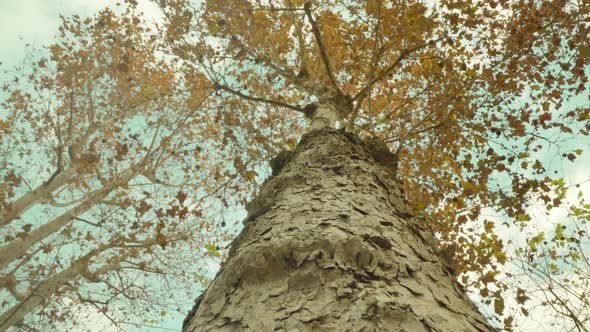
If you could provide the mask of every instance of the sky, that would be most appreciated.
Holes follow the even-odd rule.
[[[0,0],[0,60],[4,66],[16,65],[23,57],[26,45],[37,48],[47,44],[56,36],[60,22],[59,15],[68,16],[74,14],[82,16],[88,16],[108,6],[113,7],[124,0]],[[150,19],[156,18],[159,12],[155,4],[146,0],[141,0],[139,9]]]
[[[49,43],[55,38],[60,22],[59,15],[68,16],[74,14],[85,16],[96,12],[106,6],[114,6],[118,0],[0,0],[0,64],[0,69],[4,69],[18,64],[26,53],[29,47],[38,48]],[[585,153],[570,171],[565,174],[567,183],[583,182],[590,179],[590,153]],[[112,330],[102,316],[89,311],[80,313],[80,317],[85,317],[91,330],[102,331],[108,331]],[[146,1],[140,1],[140,8],[149,18],[157,19],[158,10],[155,5]],[[536,322],[523,325],[519,331],[537,331],[539,327],[544,325],[541,316],[535,318]],[[178,330],[180,322],[170,322],[168,326],[163,327]],[[586,182],[581,188],[586,194],[590,193],[590,183]],[[564,161],[557,161],[555,168],[559,168]],[[547,228],[551,229],[554,225],[546,224]],[[585,150],[590,151],[590,147],[586,144]],[[575,196],[573,191],[570,195]]]
[[[51,41],[57,32],[60,23],[59,18],[60,13],[65,16],[73,14],[86,15],[95,12],[107,5],[112,5],[117,1],[110,0],[0,0],[0,60],[7,66],[17,64],[22,58],[27,43],[34,47],[39,47]]]

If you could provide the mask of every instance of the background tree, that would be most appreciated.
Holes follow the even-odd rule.
[[[158,54],[161,43],[159,32],[145,24],[137,13],[128,8],[119,15],[108,8],[90,18],[63,18],[58,41],[28,59],[33,59],[14,72],[14,79],[2,85],[5,96],[0,115],[0,280],[0,331],[12,326],[44,330],[56,323],[71,324],[73,318],[88,310],[100,312],[117,326],[127,323],[152,324],[168,313],[184,310],[192,287],[205,280],[203,265],[186,263],[217,254],[215,243],[229,236],[217,223],[216,213],[224,205],[211,199],[233,184],[230,177],[223,182],[217,181],[226,168],[214,158],[224,151],[210,151],[208,144],[216,124],[202,120],[213,115],[203,104],[208,95],[207,82],[200,83],[195,76],[187,86],[177,71],[175,62]],[[150,311],[159,315],[142,321],[140,313]]]
[[[518,266],[514,269],[520,272],[513,282],[530,280],[532,284],[525,295],[523,288],[516,286],[512,289],[517,293],[516,300],[521,304],[529,300],[529,296],[535,300],[536,306],[555,313],[558,319],[549,323],[555,329],[565,326],[571,326],[571,330],[582,331],[588,331],[588,322],[590,321],[589,282],[590,261],[588,255],[589,230],[588,225],[590,204],[585,203],[582,192],[579,192],[577,204],[567,204],[569,211],[568,218],[559,220],[552,232],[539,231],[531,233],[527,244],[517,249],[511,263]],[[562,196],[565,191],[563,183],[559,183],[557,196]],[[522,313],[528,316],[529,311],[538,311],[534,308],[522,309]]]

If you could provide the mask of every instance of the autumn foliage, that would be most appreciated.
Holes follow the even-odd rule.
[[[507,267],[514,262],[526,262],[517,269],[525,276],[549,259],[559,273],[559,263],[568,258],[574,268],[588,255],[587,204],[582,200],[572,209],[573,226],[555,236],[536,232],[531,208],[541,205],[543,210],[564,208],[567,188],[576,184],[566,183],[543,153],[550,151],[568,167],[586,151],[590,128],[588,98],[590,5],[585,1],[392,1],[264,0],[208,1],[160,0],[165,23],[152,32],[132,10],[119,16],[108,10],[91,19],[64,19],[60,42],[49,47],[50,55],[29,68],[30,76],[18,78],[26,85],[7,84],[4,89],[8,95],[0,121],[1,141],[0,218],[5,247],[41,227],[19,216],[33,206],[79,207],[87,201],[94,214],[104,206],[118,221],[100,226],[101,234],[118,233],[117,241],[79,233],[73,225],[80,212],[58,228],[64,242],[88,243],[113,249],[154,238],[142,254],[131,252],[136,267],[156,247],[165,252],[167,243],[179,239],[218,254],[209,234],[199,234],[199,244],[188,241],[188,229],[212,227],[202,216],[202,198],[217,197],[220,207],[245,203],[267,169],[266,161],[282,149],[292,149],[307,126],[308,105],[345,100],[352,109],[339,120],[339,126],[364,137],[377,137],[399,156],[397,171],[414,216],[437,236],[456,262],[456,274],[461,283],[480,296],[495,311],[496,323],[512,329],[515,315],[528,315],[527,302],[533,295],[528,289],[513,287],[519,276]],[[50,274],[38,271],[38,263],[12,264],[2,271],[6,290],[15,274],[31,276],[30,287]],[[41,249],[51,257],[56,244],[34,242],[21,254],[31,258]],[[555,311],[582,328],[590,314]],[[39,169],[44,178],[30,184],[22,168]],[[32,203],[18,209],[18,200],[31,194]],[[502,238],[507,233],[520,234],[524,241]],[[508,301],[518,304],[518,312],[506,310]],[[181,232],[176,229],[186,222],[192,223]]]

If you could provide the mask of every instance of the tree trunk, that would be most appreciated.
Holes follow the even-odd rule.
[[[183,325],[186,331],[494,331],[455,280],[448,265],[442,263],[427,233],[422,230],[409,218],[399,185],[394,176],[395,159],[382,143],[363,143],[351,135],[334,130],[313,130],[304,136],[294,153],[278,155],[283,159],[274,161],[273,177],[265,182],[258,197],[247,207],[248,214],[243,231],[232,244],[228,257],[214,280],[197,302]]]

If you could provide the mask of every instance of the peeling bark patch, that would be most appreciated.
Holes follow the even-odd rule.
[[[260,233],[259,232],[259,236],[262,236],[268,233],[272,230],[272,227],[270,227],[264,230]]]
[[[390,241],[383,237],[379,236],[371,236],[367,234],[366,234],[362,236],[365,241],[369,241],[373,243],[379,247],[384,250],[390,250],[392,247],[392,243],[391,245]]]
[[[409,276],[414,276],[418,269],[413,266],[409,264],[405,264],[405,268]]]
[[[412,293],[412,295],[419,296],[423,296],[424,292],[420,289],[420,285],[415,282],[411,282],[411,281],[407,279],[403,279],[398,283]]]
[[[248,206],[248,220],[242,232],[233,242],[223,267],[188,317],[182,328],[186,331],[389,331],[494,331],[447,273],[423,231],[416,231],[415,222],[407,211],[398,182],[391,171],[391,159],[378,161],[375,154],[355,136],[332,130],[317,130],[304,135],[293,153],[263,185],[258,196]]]

